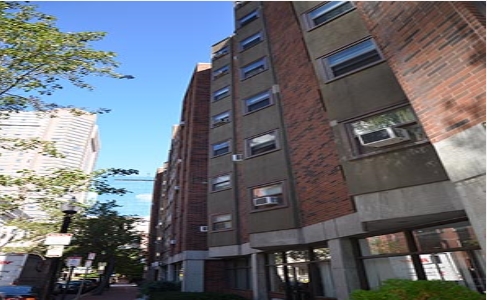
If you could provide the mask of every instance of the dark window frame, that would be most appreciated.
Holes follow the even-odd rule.
[[[266,57],[262,57],[262,58],[256,60],[248,64],[243,66],[240,68],[241,80],[245,80],[249,78],[253,77],[267,70],[268,68],[268,62]]]
[[[280,150],[279,136],[278,131],[277,129],[266,132],[250,137],[245,140],[246,152],[247,156],[245,157],[250,158],[270,153],[275,151]],[[271,149],[262,151],[255,153],[251,150],[256,146],[251,146],[250,144],[252,140],[256,139],[263,136],[267,135],[269,134],[273,134],[274,136],[274,144],[273,142],[274,147]],[[263,144],[265,143],[260,143]]]
[[[263,33],[260,31],[256,33],[251,35],[246,38],[241,40],[239,43],[239,48],[241,52],[249,49],[255,46],[260,43],[264,40]]]
[[[214,128],[224,125],[231,122],[231,111],[229,110],[227,111],[225,111],[212,116],[211,119],[211,127]]]
[[[211,231],[214,232],[218,232],[232,230],[233,228],[233,217],[231,213],[222,213],[218,214],[213,214],[211,217]],[[227,216],[231,217],[227,220],[220,221],[216,222],[216,218],[223,216]],[[230,224],[230,226],[228,227],[224,226],[224,228],[217,228],[216,224]]]
[[[245,26],[259,18],[260,18],[260,14],[258,9],[256,9],[242,17],[237,20],[238,28],[241,28]]]
[[[243,99],[244,110],[244,114],[249,114],[263,109],[273,105],[274,103],[274,99],[273,94],[270,89],[260,93]],[[257,106],[256,107],[255,109],[249,109],[253,106]],[[256,101],[249,105],[250,100],[251,101]],[[262,105],[262,103],[266,101],[268,102]]]
[[[217,157],[228,154],[231,152],[231,145],[230,140],[224,140],[226,141],[222,141],[215,143],[214,142],[211,146],[211,157]],[[228,144],[225,146],[215,150],[215,147],[224,144]],[[218,153],[219,152],[217,151],[222,149],[227,149],[226,152]]]
[[[229,54],[229,46],[225,46],[223,47],[217,51],[213,53],[212,58],[213,59],[217,59],[226,55]]]
[[[378,64],[384,61],[383,55],[376,43],[371,37],[369,37],[345,46],[330,53],[324,56],[319,59],[322,65],[325,75],[325,82],[329,82],[355,73]],[[338,59],[338,55],[346,55],[347,50],[351,52],[355,49],[357,50],[353,56],[349,55],[349,58],[343,60],[339,63],[333,63],[331,59]],[[359,48],[369,42],[372,47],[370,51],[361,51]],[[336,68],[342,66],[342,70]]]
[[[221,174],[213,177],[211,178],[210,191],[213,192],[217,192],[230,189],[232,188],[232,181],[231,174],[229,173],[224,173],[226,174]],[[217,182],[216,181],[220,178],[225,177],[228,176],[228,180]],[[224,186],[220,188],[218,187],[223,184]]]
[[[330,1],[313,8],[304,14],[305,22],[308,30],[310,30],[323,25],[334,20],[355,9],[355,7],[351,1]],[[318,22],[315,21],[321,17],[326,17],[326,15],[331,15],[330,17]],[[321,10],[324,11],[313,18],[313,14]],[[342,9],[345,8],[345,10],[339,11],[338,10]]]
[[[213,94],[212,101],[215,102],[227,97],[230,96],[230,86],[226,86],[222,88],[213,92]]]
[[[251,208],[252,212],[254,212],[273,209],[286,207],[287,205],[286,188],[286,184],[284,180],[279,181],[271,182],[254,186],[248,188],[248,191],[251,203]],[[263,197],[280,197],[280,203],[275,205],[269,206],[254,206],[254,199]],[[275,186],[276,185],[280,185],[281,193],[271,194],[259,196],[254,194],[257,189],[263,189],[263,188]]]
[[[222,67],[213,71],[212,76],[213,80],[215,80],[222,77],[227,74],[229,74],[230,70],[230,69],[229,65],[226,65]]]

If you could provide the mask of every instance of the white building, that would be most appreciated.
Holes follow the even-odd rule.
[[[48,114],[41,114],[37,112],[25,112],[13,113],[6,119],[0,119],[0,135],[4,138],[17,138],[22,139],[37,138],[44,141],[53,141],[57,150],[65,156],[64,158],[56,158],[40,154],[36,151],[8,151],[0,148],[0,174],[15,175],[17,171],[25,169],[32,170],[41,175],[50,173],[50,169],[67,168],[80,169],[88,173],[93,171],[100,147],[98,128],[96,124],[96,114],[75,115],[67,110],[58,110],[56,117],[52,117]],[[41,217],[42,213],[37,205],[29,204],[23,207],[23,212],[32,217]],[[83,194],[67,195],[68,198],[74,196],[81,202],[85,201],[87,196]],[[6,188],[1,188],[3,193],[10,192]]]

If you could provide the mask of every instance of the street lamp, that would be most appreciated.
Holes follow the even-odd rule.
[[[58,271],[60,263],[60,257],[55,257],[51,259],[51,263],[49,267],[49,278],[45,289],[44,290],[43,300],[50,300],[53,293],[54,286],[57,280]],[[61,204],[61,210],[64,214],[63,221],[59,233],[67,233],[72,218],[77,212],[76,199],[77,198],[73,196],[70,200]]]

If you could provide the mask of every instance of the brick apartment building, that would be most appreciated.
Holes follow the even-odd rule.
[[[168,164],[159,171],[155,187],[148,278],[155,280],[181,280],[184,291],[223,291],[241,294],[249,299],[331,299],[346,300],[352,290],[376,288],[387,278],[434,279],[454,281],[480,292],[485,291],[485,2],[312,2],[248,2],[235,3],[235,33],[212,46],[212,63],[197,65],[184,100],[181,125],[175,127]]]

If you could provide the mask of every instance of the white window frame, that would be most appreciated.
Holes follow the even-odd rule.
[[[245,113],[249,113],[257,111],[263,109],[272,105],[273,103],[273,97],[271,91],[267,91],[263,92],[248,98],[244,99],[244,107]],[[268,98],[268,104],[264,106],[259,107],[255,109],[250,110],[249,108],[253,105],[258,104],[256,103],[261,103],[267,100]]]
[[[244,66],[239,70],[241,70],[241,74],[242,80],[244,80],[266,71],[268,67],[267,65],[267,61],[266,57],[264,57]]]
[[[240,49],[240,51],[244,51],[258,44],[263,41],[263,36],[262,32],[258,32],[240,41],[239,45]]]
[[[213,116],[212,115],[211,123],[212,127],[216,127],[221,126],[231,121],[230,116],[230,111],[226,111]]]
[[[231,175],[229,174],[224,174],[212,178],[211,181],[211,190],[212,192],[216,192],[224,190],[231,188]],[[223,187],[219,187],[222,186],[223,184]]]
[[[213,102],[219,101],[220,100],[224,98],[229,96],[230,94],[230,86],[227,86],[218,90],[213,93]]]
[[[272,152],[279,149],[278,134],[277,130],[274,130],[246,139],[246,146],[248,157],[252,157]],[[273,142],[274,147],[271,149],[260,152],[254,153],[253,150],[255,147],[260,145],[265,144],[265,142],[259,143],[252,146],[252,142],[256,140],[265,136],[267,135],[273,135],[274,137]]]
[[[334,79],[343,77],[361,70],[379,63],[383,61],[383,57],[373,38],[367,38],[345,47],[337,51],[335,51],[321,58],[321,59],[325,72],[326,79],[329,81]],[[357,67],[339,74],[336,74],[334,67],[350,62],[359,57],[366,54],[377,56],[379,58],[367,63],[358,65]]]
[[[316,27],[331,21],[354,9],[355,7],[351,1],[330,1],[313,9],[305,14],[306,22],[309,30]],[[316,22],[317,19],[327,14],[332,13],[337,10],[344,7],[345,5],[349,6],[349,7],[333,16],[322,21]]]

